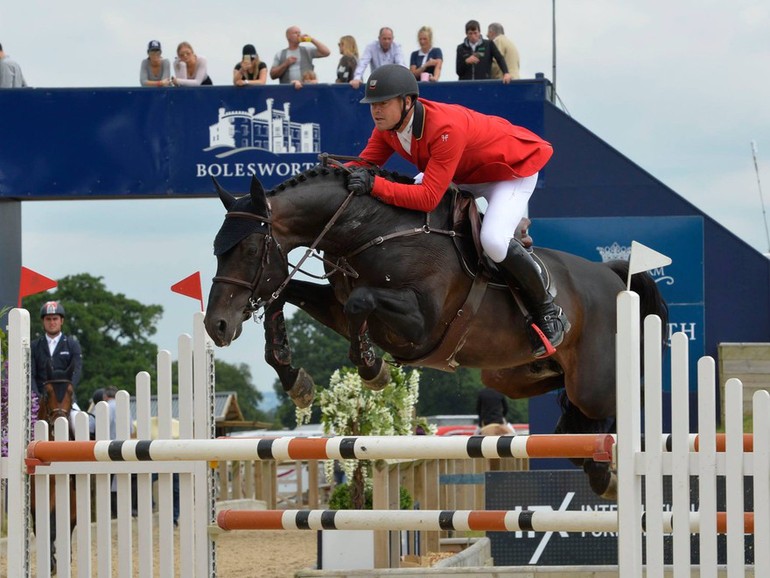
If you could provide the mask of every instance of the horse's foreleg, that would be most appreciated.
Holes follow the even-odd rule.
[[[304,311],[317,321],[344,337],[349,339],[348,325],[344,310],[331,285],[325,285],[296,280],[292,280],[288,285],[282,295],[286,302],[296,306]]]
[[[314,398],[315,386],[312,377],[302,368],[296,369],[291,366],[291,348],[287,337],[282,302],[276,302],[268,308],[265,314],[265,360],[276,371],[284,390],[298,408],[305,408],[311,405]]]

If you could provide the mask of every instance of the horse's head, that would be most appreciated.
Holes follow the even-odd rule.
[[[213,281],[204,322],[207,332],[217,345],[226,346],[240,335],[242,324],[257,309],[259,300],[265,301],[275,292],[287,275],[287,261],[273,236],[270,209],[265,192],[260,182],[254,176],[249,195],[237,199],[224,190],[214,181],[221,200],[227,211],[224,222],[214,241],[214,253],[217,258],[217,271]]]
[[[49,366],[46,378],[39,400],[38,419],[48,422],[52,433],[55,420],[60,417],[68,418],[74,404],[74,388],[71,381],[71,377],[74,369],[74,363],[65,370],[54,370]]]

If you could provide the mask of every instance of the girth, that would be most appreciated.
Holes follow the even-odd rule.
[[[466,192],[454,189],[452,201],[452,238],[464,271],[474,280],[463,304],[449,323],[445,332],[435,349],[421,358],[409,360],[394,358],[397,363],[431,368],[453,373],[459,365],[455,358],[465,345],[472,322],[483,300],[490,282],[497,273],[497,269],[493,262],[486,257],[481,246],[480,233],[482,219],[473,196]],[[528,234],[529,219],[524,216],[516,231],[516,239],[526,248],[530,248],[534,242]],[[532,253],[541,268],[546,288],[550,285],[550,275],[541,259]],[[518,296],[514,295],[519,307],[524,308]],[[469,237],[473,240],[472,244],[462,240]]]

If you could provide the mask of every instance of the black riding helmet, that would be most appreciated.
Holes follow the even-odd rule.
[[[60,315],[63,319],[65,316],[65,311],[63,307],[60,302],[56,301],[48,301],[41,307],[40,314],[41,319],[47,315]]]
[[[400,65],[388,64],[379,67],[370,75],[366,85],[365,96],[359,103],[368,104],[382,102],[398,97],[402,98],[402,112],[400,121],[391,130],[396,130],[401,124],[409,111],[406,107],[406,96],[413,96],[413,105],[419,95],[419,89],[415,76],[406,68]]]

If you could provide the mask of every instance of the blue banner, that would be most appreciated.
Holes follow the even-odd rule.
[[[544,246],[574,253],[592,261],[627,260],[630,255],[631,241],[636,241],[670,257],[673,264],[650,271],[669,307],[668,336],[681,331],[689,337],[691,390],[696,390],[696,377],[697,360],[705,354],[705,307],[703,261],[703,217],[685,217],[611,217],[552,219],[535,219],[530,229],[537,246]],[[670,357],[664,354],[664,391],[670,391]]]
[[[553,218],[535,218],[530,229],[536,245],[558,249],[579,255],[589,260],[604,262],[617,259],[627,260],[630,256],[631,241],[636,241],[670,257],[672,261],[671,265],[655,269],[650,272],[669,308],[667,333],[669,341],[674,332],[683,332],[688,336],[691,407],[695,407],[695,393],[697,389],[697,360],[705,354],[705,303],[703,258],[704,252],[704,233],[703,218],[699,216],[682,216],[678,217],[605,217],[561,219]],[[529,403],[530,433],[552,433],[562,411],[555,392],[532,398]],[[671,386],[670,351],[667,347],[663,356],[663,407],[669,407]],[[573,467],[566,459],[532,460],[531,469],[551,469]],[[695,412],[691,412],[691,431],[697,431]],[[670,431],[670,419],[666,417],[663,424],[664,431]]]
[[[373,128],[368,105],[359,104],[364,92],[345,85],[308,85],[299,90],[285,84],[248,88],[229,87],[110,89],[22,89],[0,92],[0,121],[3,143],[0,149],[0,197],[29,198],[109,198],[130,196],[157,197],[213,195],[212,176],[234,192],[246,191],[250,175],[256,175],[268,189],[316,164],[320,152],[355,156],[362,150]],[[462,104],[486,113],[499,115],[542,135],[546,81],[528,80],[505,85],[495,82],[420,84],[421,94],[429,99]],[[395,155],[388,168],[414,175],[413,167]]]

